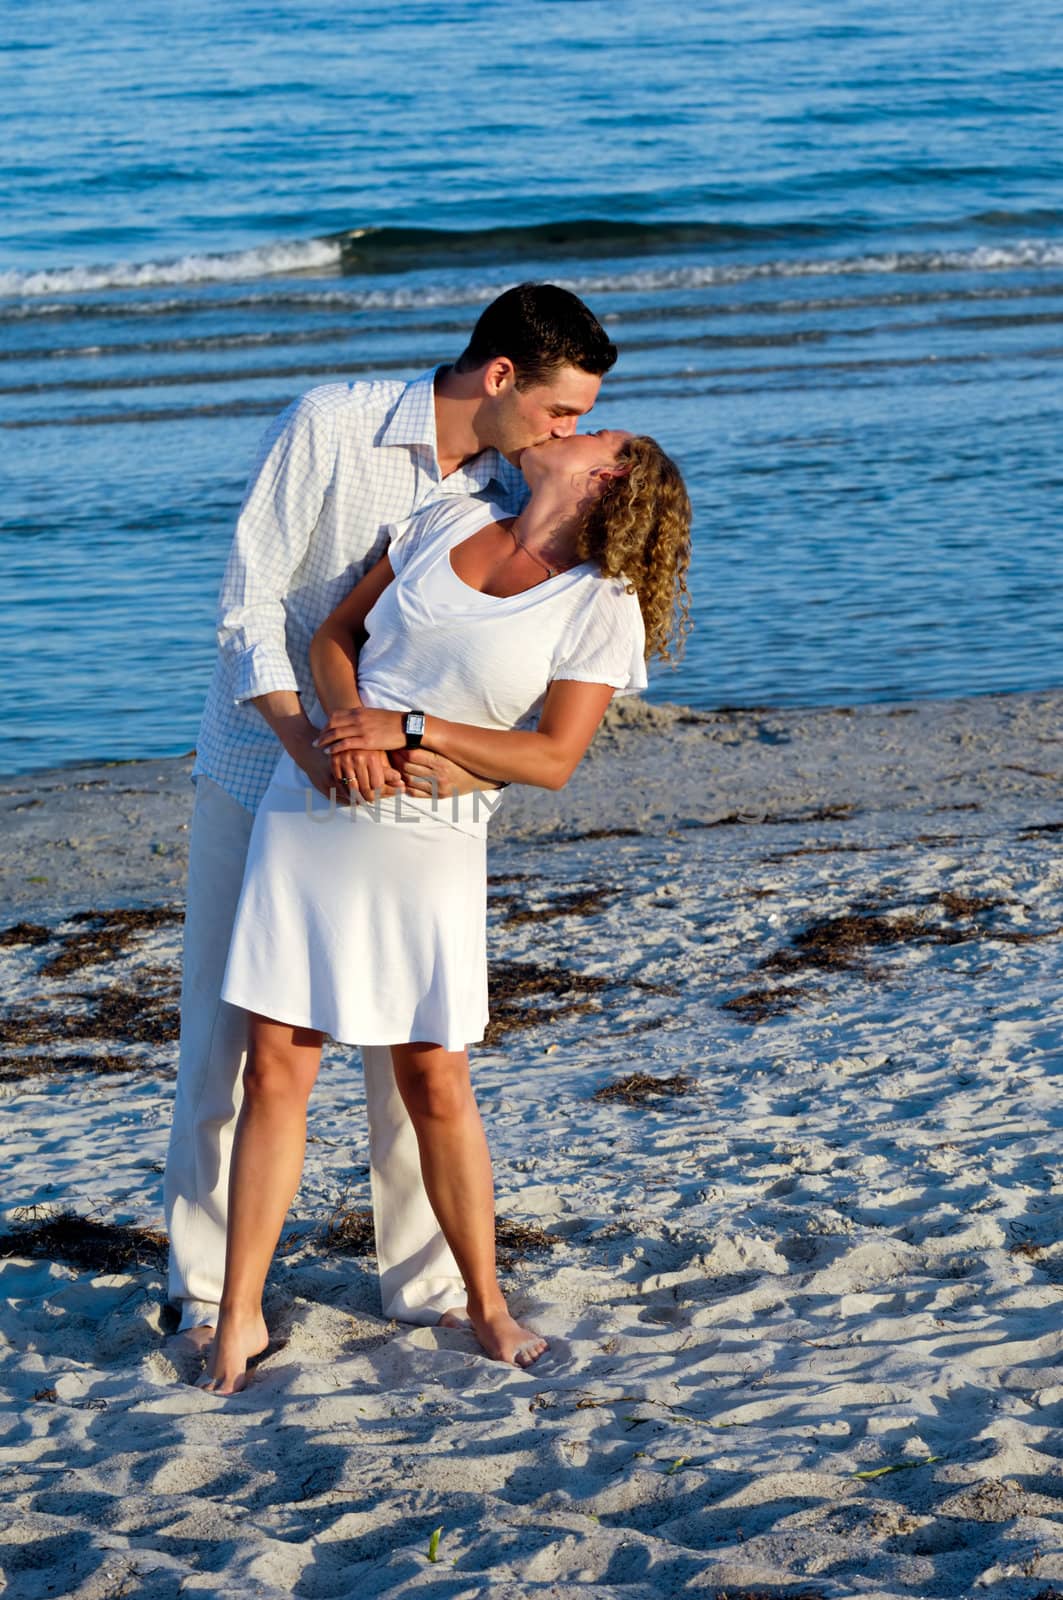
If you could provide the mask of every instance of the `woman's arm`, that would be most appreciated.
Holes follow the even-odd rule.
[[[394,575],[386,554],[369,569],[355,587],[329,615],[317,630],[310,645],[310,664],[319,701],[326,714],[338,710],[361,706],[357,683],[357,659],[359,650],[366,637],[364,626],[365,618]]]
[[[310,646],[310,663],[318,698],[327,715],[362,706],[357,683],[357,653],[365,639],[364,620],[394,575],[386,555],[375,564],[317,629]],[[381,792],[394,793],[403,786],[402,776],[393,768],[381,746],[353,752],[330,751],[332,776],[343,788],[355,788],[363,799],[371,803]]]
[[[533,732],[488,729],[449,721],[427,714],[423,744],[463,766],[492,772],[502,780],[559,790],[568,781],[589,745],[615,691],[611,685],[559,679],[549,684],[537,729]],[[355,751],[396,749],[405,743],[400,712],[364,708],[335,711],[317,741],[334,755]]]
[[[384,555],[325,620],[315,634],[310,647],[310,663],[319,700],[327,715],[362,707],[357,681],[357,655],[366,638],[364,620],[394,575],[388,557]],[[422,798],[430,791],[442,798],[475,790],[491,791],[497,788],[497,775],[485,776],[481,770],[467,770],[464,763],[445,760],[442,750],[423,763],[419,751],[409,751],[398,770],[387,760],[383,746],[377,746],[364,770],[355,762],[350,750],[333,751],[332,777],[355,785],[363,799],[372,802],[375,797],[371,778],[376,774],[376,788],[385,787],[389,795],[402,787],[412,796]],[[399,750],[406,744],[400,728],[398,741],[387,748]],[[367,754],[362,747],[359,762]]]

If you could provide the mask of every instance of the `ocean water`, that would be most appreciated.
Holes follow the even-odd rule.
[[[176,753],[192,746],[212,661],[214,599],[256,440],[270,418],[306,387],[339,376],[410,376],[457,353],[484,302],[520,277],[548,278],[574,287],[607,323],[622,352],[592,421],[653,432],[683,464],[695,503],[694,632],[680,667],[652,671],[650,697],[706,706],[858,703],[1036,688],[1060,684],[1063,292],[1063,33],[1057,4],[774,3],[717,5],[540,0],[539,5],[383,3],[361,10],[330,1],[43,4],[6,10],[0,50],[0,572],[0,652],[5,666],[0,771],[19,772],[81,759]]]

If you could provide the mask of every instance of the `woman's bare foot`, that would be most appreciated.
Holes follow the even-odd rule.
[[[228,1395],[242,1391],[248,1384],[248,1363],[264,1352],[268,1345],[268,1330],[260,1312],[246,1317],[222,1310],[208,1355],[206,1367],[196,1386],[217,1394]]]
[[[548,1347],[547,1341],[533,1330],[521,1325],[511,1316],[503,1303],[483,1313],[469,1306],[469,1318],[479,1343],[491,1358],[523,1367],[530,1366]]]

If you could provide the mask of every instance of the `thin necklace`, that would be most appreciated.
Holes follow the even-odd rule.
[[[515,530],[515,520],[511,524],[509,530],[518,548],[522,550],[546,570],[548,577],[552,577],[558,573],[570,570],[572,564],[565,566],[552,567],[541,558],[517,537]]]

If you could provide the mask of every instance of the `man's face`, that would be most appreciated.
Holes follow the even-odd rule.
[[[601,378],[572,366],[562,366],[543,383],[520,390],[512,381],[497,395],[495,419],[495,446],[511,463],[518,464],[521,450],[551,438],[568,436],[575,432],[579,418],[591,410],[600,390]]]

